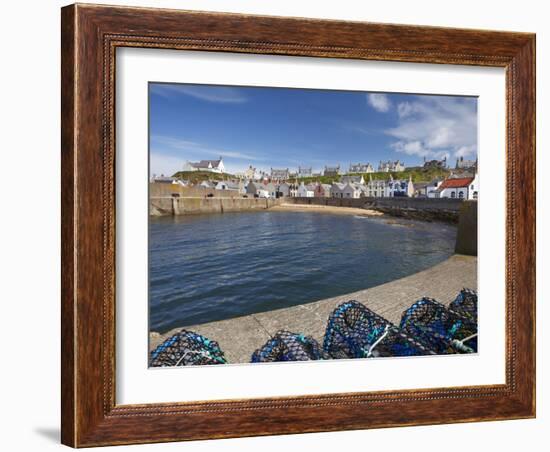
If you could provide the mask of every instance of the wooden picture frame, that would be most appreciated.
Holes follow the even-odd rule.
[[[62,443],[75,447],[232,437],[525,418],[535,417],[535,38],[534,34],[366,23],[86,5],[77,4],[62,8],[62,422]],[[115,123],[115,51],[119,46],[337,58],[502,67],[506,69],[506,383],[501,385],[319,395],[309,396],[120,406],[115,403]]]

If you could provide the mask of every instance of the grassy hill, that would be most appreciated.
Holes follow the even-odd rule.
[[[226,180],[235,179],[234,175],[227,173],[222,174],[205,171],[179,171],[172,175],[172,177],[181,179],[189,181],[194,184],[199,184],[203,181],[207,180],[218,181]]]
[[[367,182],[371,176],[373,180],[387,180],[391,174],[394,179],[408,179],[412,176],[412,182],[428,182],[436,178],[445,178],[449,176],[450,170],[447,169],[433,168],[412,167],[400,172],[386,172],[364,173],[363,176]],[[319,182],[329,184],[339,181],[341,176],[322,176],[318,177],[314,177],[297,179],[300,182],[308,183],[313,182]],[[355,173],[351,175],[360,175],[360,173]]]

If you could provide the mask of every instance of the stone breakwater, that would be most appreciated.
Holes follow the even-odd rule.
[[[459,222],[460,210],[465,201],[454,199],[410,198],[406,197],[400,198],[326,198],[315,197],[311,198],[285,198],[285,202],[300,205],[318,205],[322,206],[356,208],[369,209],[384,213],[393,216],[417,220],[428,221],[443,221],[449,223],[455,224]],[[468,201],[473,203],[478,204],[474,201]]]
[[[286,330],[311,336],[321,343],[329,315],[340,303],[352,300],[358,301],[396,325],[399,323],[402,313],[416,301],[425,296],[433,298],[447,306],[453,300],[463,287],[477,290],[477,257],[454,255],[445,261],[421,272],[371,288],[306,304],[219,321],[190,326],[184,329],[198,333],[218,342],[226,357],[230,363],[248,363],[253,351],[260,347],[280,330]],[[176,328],[162,335],[155,332],[150,332],[149,349],[153,349],[182,328]]]
[[[150,210],[149,212],[151,216],[180,215],[234,212],[269,209],[281,203],[281,199],[249,198],[183,197],[164,197],[150,197]]]

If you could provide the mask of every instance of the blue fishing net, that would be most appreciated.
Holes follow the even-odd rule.
[[[403,313],[399,329],[404,333],[420,341],[435,350],[437,354],[464,353],[477,352],[477,324],[470,319],[446,307],[433,299],[425,297],[416,302]]]
[[[157,347],[150,355],[150,367],[164,367],[215,364],[223,364],[227,363],[223,352],[220,348],[217,342],[211,340],[197,333],[183,329],[169,338]]]
[[[316,340],[310,337],[286,331],[279,331],[259,349],[255,350],[251,358],[251,363],[266,362],[291,361],[302,361],[328,359],[328,357]]]
[[[470,289],[464,288],[460,292],[454,301],[449,305],[449,309],[467,318],[476,324],[478,319],[478,297],[476,291]]]
[[[393,324],[375,313],[357,301],[351,300],[338,306],[329,317],[323,343],[324,350],[334,359],[351,358],[362,358],[400,356],[412,356],[434,354],[434,352],[430,347],[403,333]]]

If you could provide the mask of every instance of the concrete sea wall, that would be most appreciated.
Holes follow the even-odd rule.
[[[406,197],[400,198],[369,198],[369,197],[353,199],[354,198],[300,198],[296,198],[285,198],[285,202],[300,204],[332,206],[362,208],[373,209],[393,216],[402,217],[427,221],[443,221],[453,223],[458,223],[461,205],[465,202],[457,199],[411,198]]]
[[[183,215],[194,214],[234,212],[256,210],[265,210],[281,203],[281,199],[251,198],[219,198],[213,197],[209,198],[199,197],[150,197],[150,215],[156,216],[171,215]]]
[[[228,198],[238,198],[242,197],[237,191],[229,190],[217,190],[212,188],[194,187],[185,187],[178,184],[150,183],[149,186],[149,196],[154,198],[159,197],[169,197],[173,196],[186,197],[203,197],[208,196]]]

